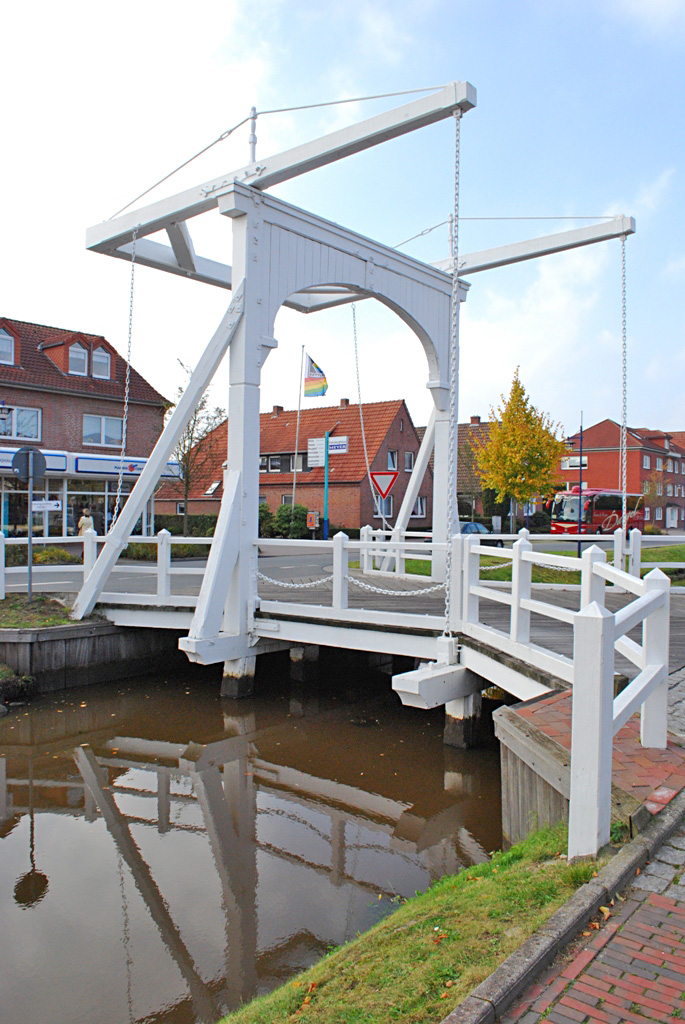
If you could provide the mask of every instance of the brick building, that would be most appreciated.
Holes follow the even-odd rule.
[[[351,405],[348,399],[342,399],[339,406],[301,410],[297,451],[297,474],[294,482],[297,411],[275,406],[271,412],[260,415],[260,502],[266,502],[273,512],[280,504],[291,504],[295,484],[295,502],[323,516],[324,496],[324,467],[309,467],[308,460],[309,439],[324,439],[326,431],[330,431],[329,480],[329,522],[337,528],[358,528],[366,524],[381,526],[381,516],[376,513],[368,481],[358,405]],[[398,469],[399,477],[383,504],[383,512],[391,524],[399,511],[420,444],[419,437],[403,400],[363,404],[364,433],[371,472]],[[207,437],[211,452],[196,481],[191,482],[188,513],[217,513],[223,492],[223,470],[226,464],[227,426],[225,421]],[[430,469],[423,480],[409,527],[418,530],[428,529],[432,520],[432,474]],[[182,512],[182,484],[166,483],[158,492],[156,506],[159,512]]]
[[[644,428],[627,428],[626,491],[632,494],[642,494],[645,508],[645,522],[663,529],[685,530],[685,447],[683,433],[675,434]],[[606,419],[583,430],[582,487],[617,489],[621,488],[620,457],[620,425],[610,419]],[[566,488],[579,485],[580,477],[580,435],[576,434],[568,440],[573,453],[561,458],[558,476]]]
[[[36,497],[61,501],[61,510],[34,514],[34,532],[49,535],[73,534],[82,506],[90,507],[98,532],[105,532],[114,507],[120,463],[124,408],[126,363],[103,337],[7,319],[0,317],[0,528],[7,534],[25,533],[28,513],[27,486],[15,477],[10,466],[16,450],[25,445],[37,447],[46,455],[46,479],[36,486]],[[131,367],[129,411],[122,492],[125,498],[160,434],[168,402]],[[147,510],[142,529],[151,526],[151,509]],[[177,474],[179,470],[170,463],[167,473]]]

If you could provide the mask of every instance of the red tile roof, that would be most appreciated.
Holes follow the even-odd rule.
[[[298,446],[299,453],[307,452],[309,438],[323,438],[328,429],[333,437],[348,436],[348,453],[344,456],[332,455],[329,462],[329,484],[352,483],[357,484],[365,478],[367,473],[358,404],[335,406],[301,410]],[[404,420],[404,430],[415,437],[417,433],[403,399],[383,402],[363,404],[362,409],[368,459],[371,466],[395,419],[401,414]],[[260,451],[262,455],[275,455],[283,453],[294,453],[297,423],[297,410],[284,410],[277,405],[272,412],[260,414]],[[223,480],[223,465],[226,461],[228,421],[224,421],[207,438],[213,452],[191,486],[191,499],[201,499],[212,483]],[[260,486],[292,484],[293,473],[271,473],[261,475]],[[298,473],[298,480],[309,483],[324,483],[324,467],[316,467],[304,473]],[[156,496],[160,499],[177,497],[183,485],[164,484]],[[212,496],[218,500],[222,494],[221,485]]]
[[[685,446],[680,442],[676,441],[676,435],[661,431],[647,428],[634,428],[628,427],[626,443],[628,448],[642,448],[661,451],[671,451],[677,456],[685,455]],[[583,447],[587,450],[609,448],[618,448],[620,444],[620,424],[610,419],[606,419],[583,430]],[[577,433],[568,439],[573,449],[578,449],[581,436]]]
[[[83,396],[124,399],[126,362],[103,337],[4,318],[0,318],[0,328],[15,336],[15,354],[17,365],[0,364],[0,381],[4,386],[13,385],[52,392],[79,394]],[[70,374],[59,368],[58,362],[67,367],[68,362],[60,360],[59,354],[76,340],[91,351],[95,348],[103,348],[111,355],[112,379],[108,380],[93,377]],[[137,403],[167,406],[171,404],[131,367],[130,382],[130,400]]]

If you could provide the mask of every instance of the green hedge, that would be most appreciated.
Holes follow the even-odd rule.
[[[217,515],[211,514],[188,514],[188,536],[198,537],[203,536],[214,536],[217,519]],[[184,517],[180,515],[164,514],[155,514],[155,532],[165,529],[174,536],[183,536]]]

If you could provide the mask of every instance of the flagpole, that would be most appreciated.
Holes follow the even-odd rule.
[[[299,384],[296,436],[293,476],[293,486],[291,512],[290,534],[292,535],[296,494],[297,468],[299,437],[301,406],[302,386],[303,369],[304,361],[304,343],[301,350],[301,363]]]

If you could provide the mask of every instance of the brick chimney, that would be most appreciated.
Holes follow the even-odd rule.
[[[348,398],[341,398],[340,403],[340,408],[344,408],[348,407],[350,403]]]
[[[470,424],[473,425],[477,425],[481,423],[481,420],[480,416],[471,416],[470,419]]]
[[[284,407],[278,405],[274,405],[273,408],[272,415],[273,417],[277,417],[279,415],[284,411]]]

